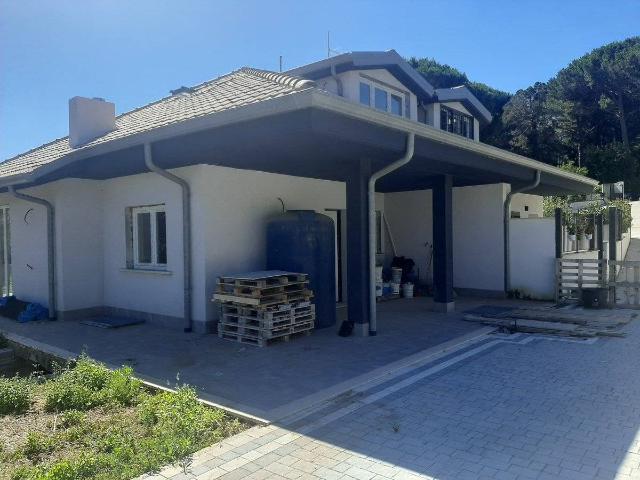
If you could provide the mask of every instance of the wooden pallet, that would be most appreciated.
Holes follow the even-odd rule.
[[[307,289],[303,289],[295,292],[279,293],[267,296],[262,296],[258,298],[219,293],[214,294],[213,299],[219,301],[258,306],[274,306],[280,304],[292,303],[302,301],[310,301],[313,297],[313,292]]]
[[[267,297],[283,293],[294,293],[303,291],[308,288],[308,282],[304,281],[282,285],[264,287],[244,286],[240,286],[224,283],[218,283],[216,293],[232,295],[253,298],[258,298]]]
[[[307,301],[296,303],[277,305],[282,308],[272,308],[270,307],[264,308],[231,303],[225,303],[221,304],[222,314],[228,314],[250,318],[263,319],[274,319],[290,315],[294,315],[307,314],[315,311],[315,305]]]
[[[290,314],[273,318],[260,318],[244,316],[232,313],[223,313],[219,322],[226,325],[243,327],[244,326],[266,330],[269,329],[271,330],[311,321],[315,321],[315,311],[311,310],[306,312],[295,314]]]
[[[270,272],[266,271],[264,277],[260,278],[260,272],[256,272],[253,274],[246,274],[246,276],[221,276],[217,279],[219,284],[225,284],[237,286],[261,288],[265,288],[282,285],[286,285],[298,283],[308,282],[308,274],[284,272],[282,274],[270,275],[266,275]],[[249,278],[256,275],[258,276],[257,278]]]
[[[254,345],[262,347],[281,341],[288,342],[292,337],[303,336],[301,335],[307,336],[311,335],[313,328],[313,324],[312,326],[283,335],[267,339],[254,336],[235,333],[219,332],[218,334],[220,338],[233,341],[240,343]]]

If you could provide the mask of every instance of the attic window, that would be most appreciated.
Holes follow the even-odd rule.
[[[446,106],[442,105],[440,107],[441,114],[440,115],[440,128],[449,132],[457,134],[470,139],[474,139],[474,121],[473,117]]]
[[[376,85],[373,86],[368,83],[360,81],[359,86],[359,100],[360,104],[371,107],[372,105],[375,109],[401,116],[409,116],[408,105],[403,96],[391,92]]]

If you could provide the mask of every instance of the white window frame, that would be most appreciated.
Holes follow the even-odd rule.
[[[409,117],[409,113],[407,108],[408,104],[406,94],[402,91],[390,88],[385,84],[380,83],[373,81],[371,81],[364,78],[359,78],[358,93],[358,102],[360,105],[368,107],[378,111],[384,111],[398,117],[402,118]],[[375,90],[377,89],[385,92],[387,96],[386,110],[379,109],[375,105]],[[370,96],[368,105],[363,104],[360,100],[360,84],[365,84],[369,86],[369,94]],[[391,110],[391,94],[401,99],[400,115],[395,114]]]
[[[133,269],[150,270],[166,270],[168,263],[158,263],[157,228],[157,213],[165,213],[165,230],[166,228],[166,209],[164,204],[159,205],[145,206],[131,208],[132,235],[133,241],[132,249]],[[138,219],[138,214],[143,213],[150,213],[150,229],[151,251],[151,262],[139,262],[138,237],[139,232]]]

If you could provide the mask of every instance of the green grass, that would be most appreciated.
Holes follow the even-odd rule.
[[[168,464],[188,465],[191,454],[204,447],[242,430],[246,426],[219,409],[210,408],[198,402],[195,391],[188,387],[181,387],[175,392],[148,392],[134,376],[131,369],[126,367],[113,371],[85,357],[81,357],[77,362],[58,372],[54,378],[38,384],[22,380],[29,385],[29,405],[0,417],[0,431],[7,432],[8,438],[0,447],[0,480],[39,479],[47,480],[114,479],[129,479],[144,473],[157,470]]]

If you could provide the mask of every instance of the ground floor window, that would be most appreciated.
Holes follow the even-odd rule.
[[[130,223],[131,236],[130,236],[128,256],[130,260],[130,267],[144,269],[166,269],[167,259],[166,222],[166,213],[164,204],[151,206],[131,207],[127,216]]]

